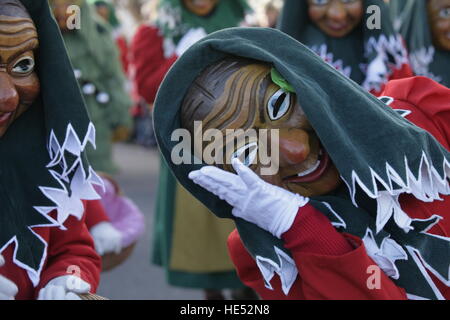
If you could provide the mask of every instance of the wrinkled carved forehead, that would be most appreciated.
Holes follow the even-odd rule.
[[[261,101],[254,101],[261,92],[261,83],[270,73],[270,66],[259,61],[236,57],[231,57],[220,61],[206,68],[195,80],[191,85],[184,98],[181,109],[181,121],[182,127],[187,129],[192,133],[194,121],[203,121],[204,129],[215,128],[220,130],[226,127],[235,128],[242,128],[247,127],[244,122],[251,121],[252,115],[247,114],[255,110],[242,110],[242,105],[254,104],[258,105]]]
[[[26,18],[31,19],[29,14],[26,9],[20,1],[16,0],[0,0],[0,15],[12,17]]]

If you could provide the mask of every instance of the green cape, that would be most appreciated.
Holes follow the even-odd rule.
[[[393,69],[400,69],[404,64],[408,64],[407,53],[400,36],[394,30],[387,6],[383,0],[364,0],[364,15],[361,24],[349,34],[342,38],[336,38],[328,36],[311,21],[308,15],[308,5],[306,0],[286,0],[281,15],[277,28],[293,37],[307,46],[342,73],[364,87],[368,91],[374,90],[378,91],[387,80]],[[377,6],[380,10],[381,29],[370,29],[367,24],[371,22],[372,10],[367,13],[370,6]]]
[[[101,181],[91,168],[85,157],[85,149],[89,143],[95,144],[95,129],[88,117],[82,97],[63,43],[59,29],[51,15],[47,2],[43,0],[21,0],[36,25],[39,39],[39,48],[35,51],[37,71],[40,81],[41,91],[39,97],[28,110],[11,125],[6,133],[0,140],[0,253],[11,243],[15,244],[14,261],[18,266],[26,270],[33,284],[37,286],[47,253],[47,243],[31,229],[44,226],[65,228],[64,223],[71,214],[81,220],[84,210],[81,200],[99,199],[93,187],[94,184],[102,185]],[[48,214],[57,209],[57,220],[52,219]]]
[[[441,50],[433,46],[431,31],[425,0],[391,0],[390,7],[392,17],[395,22],[395,26],[404,37],[410,53],[410,61],[413,71],[418,75],[422,75],[430,78],[450,88],[450,51]]]
[[[296,277],[296,266],[281,241],[254,225],[232,216],[230,206],[212,194],[207,192],[188,178],[188,173],[204,165],[189,164],[175,165],[171,160],[171,150],[180,142],[171,140],[171,133],[180,127],[180,109],[185,93],[196,77],[208,66],[230,55],[249,58],[272,64],[285,80],[294,88],[301,106],[348,188],[326,197],[311,198],[311,203],[329,217],[330,221],[339,229],[381,246],[388,241],[398,254],[387,258],[397,270],[394,280],[412,296],[431,298],[443,298],[428,276],[426,270],[430,270],[445,283],[449,284],[450,247],[448,238],[432,236],[425,231],[437,221],[437,217],[424,221],[413,220],[402,210],[398,201],[398,194],[411,193],[417,198],[424,201],[439,199],[439,194],[450,194],[450,189],[447,178],[450,174],[450,154],[428,133],[407,121],[401,115],[389,108],[381,101],[325,63],[313,52],[292,38],[277,30],[258,28],[232,28],[213,33],[192,46],[172,67],[161,86],[155,103],[154,124],[159,146],[164,157],[180,183],[219,217],[234,219],[244,244],[254,258],[268,283],[275,271],[280,275],[284,291],[288,292]],[[423,263],[414,257],[417,253],[422,259]]]

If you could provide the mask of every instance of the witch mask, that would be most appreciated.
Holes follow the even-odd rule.
[[[363,9],[364,5],[362,0],[350,0],[346,1],[340,0],[308,0],[308,13],[312,22],[327,35],[338,38],[346,36],[348,34],[361,23],[364,14]]]
[[[274,69],[268,64],[236,57],[228,58],[210,66],[201,73],[190,87],[184,99],[181,110],[181,121],[184,128],[188,129],[192,136],[198,136],[194,121],[201,121],[202,130],[214,129],[221,131],[223,139],[214,139],[201,145],[204,150],[193,150],[198,155],[209,147],[218,150],[223,157],[222,168],[233,173],[231,162],[232,158],[238,158],[260,176],[263,180],[304,196],[311,196],[327,194],[341,184],[338,172],[305,115],[296,98],[296,94]],[[261,153],[257,151],[264,143],[268,150],[267,154],[274,156],[271,160],[276,162],[278,170],[275,174],[267,175],[261,172],[268,163],[260,160]],[[278,139],[260,139],[259,133],[263,130],[270,136],[275,135]],[[247,139],[237,139],[251,130],[257,134],[253,135],[246,134]],[[272,152],[276,147],[278,152]]]
[[[450,0],[429,0],[427,4],[427,8],[430,24],[433,41],[434,45],[438,48],[443,50],[450,51]]]
[[[0,0],[0,107],[0,138],[5,134],[11,123],[27,110],[39,94],[40,89],[39,80],[34,69],[35,63],[33,51],[38,47],[38,40],[36,28],[26,10],[19,1],[13,0]]]

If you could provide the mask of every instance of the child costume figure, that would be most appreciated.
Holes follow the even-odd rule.
[[[450,90],[427,78],[419,77],[389,82],[379,100],[325,63],[315,54],[297,41],[277,30],[256,28],[234,28],[214,33],[199,41],[182,56],[168,73],[160,89],[155,106],[155,127],[159,145],[167,162],[181,184],[219,217],[234,219],[237,229],[228,237],[229,251],[242,281],[267,299],[450,299],[449,279],[450,253],[450,185]],[[183,149],[183,164],[177,166],[171,159],[173,149],[180,147],[180,142],[171,140],[171,133],[180,128],[197,137],[199,133],[192,121],[201,121],[204,130],[216,128],[215,155],[224,154],[225,165],[220,168],[198,163],[198,147]],[[271,135],[279,134],[279,140],[270,141],[269,155],[280,154],[271,159],[280,169],[275,173],[266,174],[259,150],[268,145],[264,139],[245,140],[230,150],[222,148],[230,136],[228,129],[268,129]],[[204,147],[213,147],[211,140],[204,140]],[[373,281],[374,268],[379,276],[379,282]],[[220,157],[208,162],[215,165]],[[208,195],[202,187],[212,192]]]
[[[131,125],[131,118],[129,111],[131,104],[130,98],[125,90],[125,79],[120,62],[117,48],[112,38],[110,27],[95,14],[94,9],[83,0],[51,0],[50,2],[59,25],[77,78],[83,92],[90,116],[97,130],[97,139],[96,150],[88,148],[88,157],[94,169],[111,174],[115,173],[117,169],[112,160],[112,140],[124,140]],[[80,9],[80,28],[69,29],[67,22],[71,15],[67,13],[69,5],[78,5]]]
[[[111,31],[114,40],[118,48],[120,55],[120,60],[122,64],[122,67],[126,75],[128,73],[129,57],[128,44],[127,40],[122,32],[122,28],[118,18],[116,12],[114,5],[108,1],[102,0],[91,0],[88,2],[95,5],[96,10],[97,14],[103,18],[109,25],[112,29]]]
[[[176,286],[209,289],[242,288],[243,286],[236,274],[226,248],[226,238],[234,227],[233,221],[224,221],[215,217],[174,179],[163,159],[161,165],[159,187],[157,198],[154,239],[153,262],[166,268],[168,282]],[[148,104],[153,104],[158,87],[166,73],[179,56],[191,45],[208,33],[227,27],[236,26],[243,20],[247,6],[244,0],[206,1],[200,7],[192,1],[170,0],[162,0],[159,5],[158,19],[155,25],[144,25],[137,32],[132,45],[132,74],[134,73],[135,85],[140,96],[144,97]],[[222,298],[218,295],[212,298]]]
[[[422,75],[430,78],[450,88],[450,1],[446,0],[392,0],[390,3],[391,10],[396,26],[404,37],[407,43],[410,54],[410,61],[413,71],[418,75]]]
[[[99,197],[93,187],[102,183],[86,160],[85,151],[88,144],[94,144],[95,130],[89,119],[57,25],[45,0],[0,0],[0,155],[0,255],[0,299],[80,299],[76,294],[95,292],[99,281],[100,258],[95,251],[92,239],[85,224],[85,214],[94,210]]]
[[[387,6],[383,0],[353,0],[349,1],[337,0],[286,0],[283,9],[278,28],[298,40],[318,54],[325,61],[372,93],[378,95],[389,80],[413,76],[408,63],[407,53],[401,36],[395,33],[390,18]],[[370,8],[376,8],[375,12]]]

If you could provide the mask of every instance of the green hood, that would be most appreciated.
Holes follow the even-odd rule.
[[[93,184],[101,184],[100,180],[89,165],[84,154],[85,147],[90,143],[95,144],[95,130],[88,116],[57,25],[52,17],[46,0],[21,0],[22,4],[26,7],[36,26],[39,38],[39,48],[35,51],[37,71],[40,80],[41,92],[39,97],[27,111],[14,122],[0,140],[0,228],[0,253],[11,243],[15,243],[14,262],[27,271],[33,284],[37,286],[46,255],[47,243],[33,231],[33,227],[44,226],[65,228],[64,223],[71,214],[81,220],[84,210],[81,200],[98,199],[99,197],[93,188]],[[49,215],[52,210],[57,210],[57,220],[52,219]]]
[[[330,37],[318,28],[310,19],[308,15],[308,5],[306,0],[286,0],[279,21],[278,29],[290,35],[310,48],[330,64],[362,86],[368,91],[374,90],[379,91],[394,69],[401,69],[402,65],[408,64],[407,53],[400,36],[394,32],[387,5],[381,0],[364,0],[364,15],[361,24],[349,34],[341,38]],[[380,28],[368,28],[372,21],[373,11],[367,9],[373,6],[380,9]]]
[[[390,7],[391,14],[395,22],[395,26],[405,39],[410,53],[410,58],[411,66],[415,74],[428,77],[450,88],[450,51],[444,51],[433,46],[430,24],[428,20],[427,7],[427,1],[423,0],[391,0]]]
[[[398,204],[398,195],[407,192],[424,201],[438,199],[440,193],[449,195],[450,189],[446,180],[450,173],[450,155],[431,135],[412,124],[352,81],[325,63],[313,52],[292,38],[277,30],[260,28],[232,28],[213,33],[192,46],[173,66],[162,83],[156,100],[154,112],[154,125],[160,149],[169,166],[182,185],[219,217],[234,219],[229,205],[192,182],[188,177],[189,172],[199,169],[202,165],[189,164],[175,165],[171,160],[171,151],[179,141],[171,141],[172,132],[180,126],[180,107],[186,91],[200,72],[208,66],[230,55],[249,58],[272,64],[285,80],[294,88],[301,106],[347,185],[348,189],[330,196],[311,199],[311,203],[327,215],[335,226],[347,232],[366,239],[373,234],[378,245],[389,237],[395,239],[400,259],[412,255],[408,248],[417,248],[427,260],[430,252],[439,253],[440,257],[436,263],[435,256],[426,261],[447,282],[450,257],[448,239],[442,240],[420,232],[419,221],[410,219]],[[244,244],[256,260],[267,281],[276,272],[280,275],[286,293],[295,278],[296,267],[280,240],[252,224],[236,218],[236,224]],[[411,257],[407,262],[399,261],[395,264],[400,274],[395,280],[412,295],[433,298],[441,298],[429,281],[423,266],[418,266]]]

